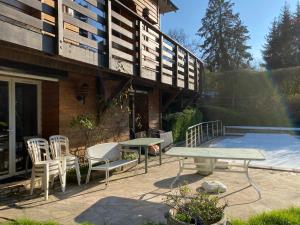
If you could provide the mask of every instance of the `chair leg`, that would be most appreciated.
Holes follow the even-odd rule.
[[[48,200],[49,190],[49,164],[46,164],[44,169],[43,184],[45,195],[45,200]]]
[[[64,172],[62,167],[59,163],[59,169],[58,173],[61,185],[62,191],[63,192],[65,192],[65,186],[66,188],[65,182],[64,175],[63,177],[63,172]]]
[[[51,179],[51,188],[53,188],[55,179],[55,178],[54,174]]]
[[[106,176],[105,183],[106,189],[108,187],[109,179],[109,170],[106,170]]]
[[[89,168],[86,179],[86,184],[88,184],[90,177],[91,171],[91,167],[89,167]]]
[[[82,185],[81,184],[81,180],[80,167],[78,161],[76,161],[75,164],[76,174],[77,176],[78,186]]]
[[[31,190],[30,191],[30,195],[34,194],[33,193],[34,188],[35,174],[35,168],[33,167],[32,169],[31,182],[30,186]]]

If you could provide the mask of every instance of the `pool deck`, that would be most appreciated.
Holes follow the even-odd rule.
[[[67,185],[67,189],[65,193],[60,192],[58,185],[55,190],[50,192],[49,201],[44,201],[42,195],[36,194],[32,196],[28,194],[14,199],[0,200],[0,222],[6,218],[11,219],[23,217],[39,220],[54,220],[62,224],[73,224],[85,222],[90,222],[99,225],[137,225],[143,222],[155,221],[156,222],[165,222],[164,213],[168,210],[163,201],[170,192],[169,186],[176,175],[178,167],[178,163],[175,158],[170,158],[164,157],[162,166],[156,166],[157,160],[151,160],[148,174],[144,174],[143,164],[140,164],[140,168],[136,171],[122,173],[112,176],[112,180],[107,190],[101,180],[92,179],[88,185],[82,185],[79,187],[75,185]],[[256,191],[250,187],[244,174],[227,173],[217,172],[207,177],[203,177],[191,171],[185,171],[179,182],[187,182],[193,191],[199,190],[202,182],[208,180],[217,180],[222,182],[228,187],[228,191],[224,195],[224,199],[229,205],[226,210],[226,216],[229,218],[246,218],[260,212],[292,206],[300,206],[300,173],[283,172],[260,169],[251,169],[250,174],[262,191],[262,199],[259,200]]]

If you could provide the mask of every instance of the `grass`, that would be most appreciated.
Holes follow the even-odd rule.
[[[280,210],[275,210],[273,211],[260,214],[251,217],[246,221],[236,220],[232,221],[232,225],[300,225],[300,207],[297,208],[293,207],[288,209]]]

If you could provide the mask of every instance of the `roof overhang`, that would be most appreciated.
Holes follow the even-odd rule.
[[[177,6],[170,0],[158,0],[158,4],[160,9],[160,13],[162,14],[178,10]]]

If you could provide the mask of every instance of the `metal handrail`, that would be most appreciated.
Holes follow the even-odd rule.
[[[195,147],[206,142],[216,138],[220,136],[223,136],[224,134],[223,124],[221,120],[217,120],[213,121],[208,121],[197,124],[194,125],[189,127],[186,132],[186,146],[189,147]]]

